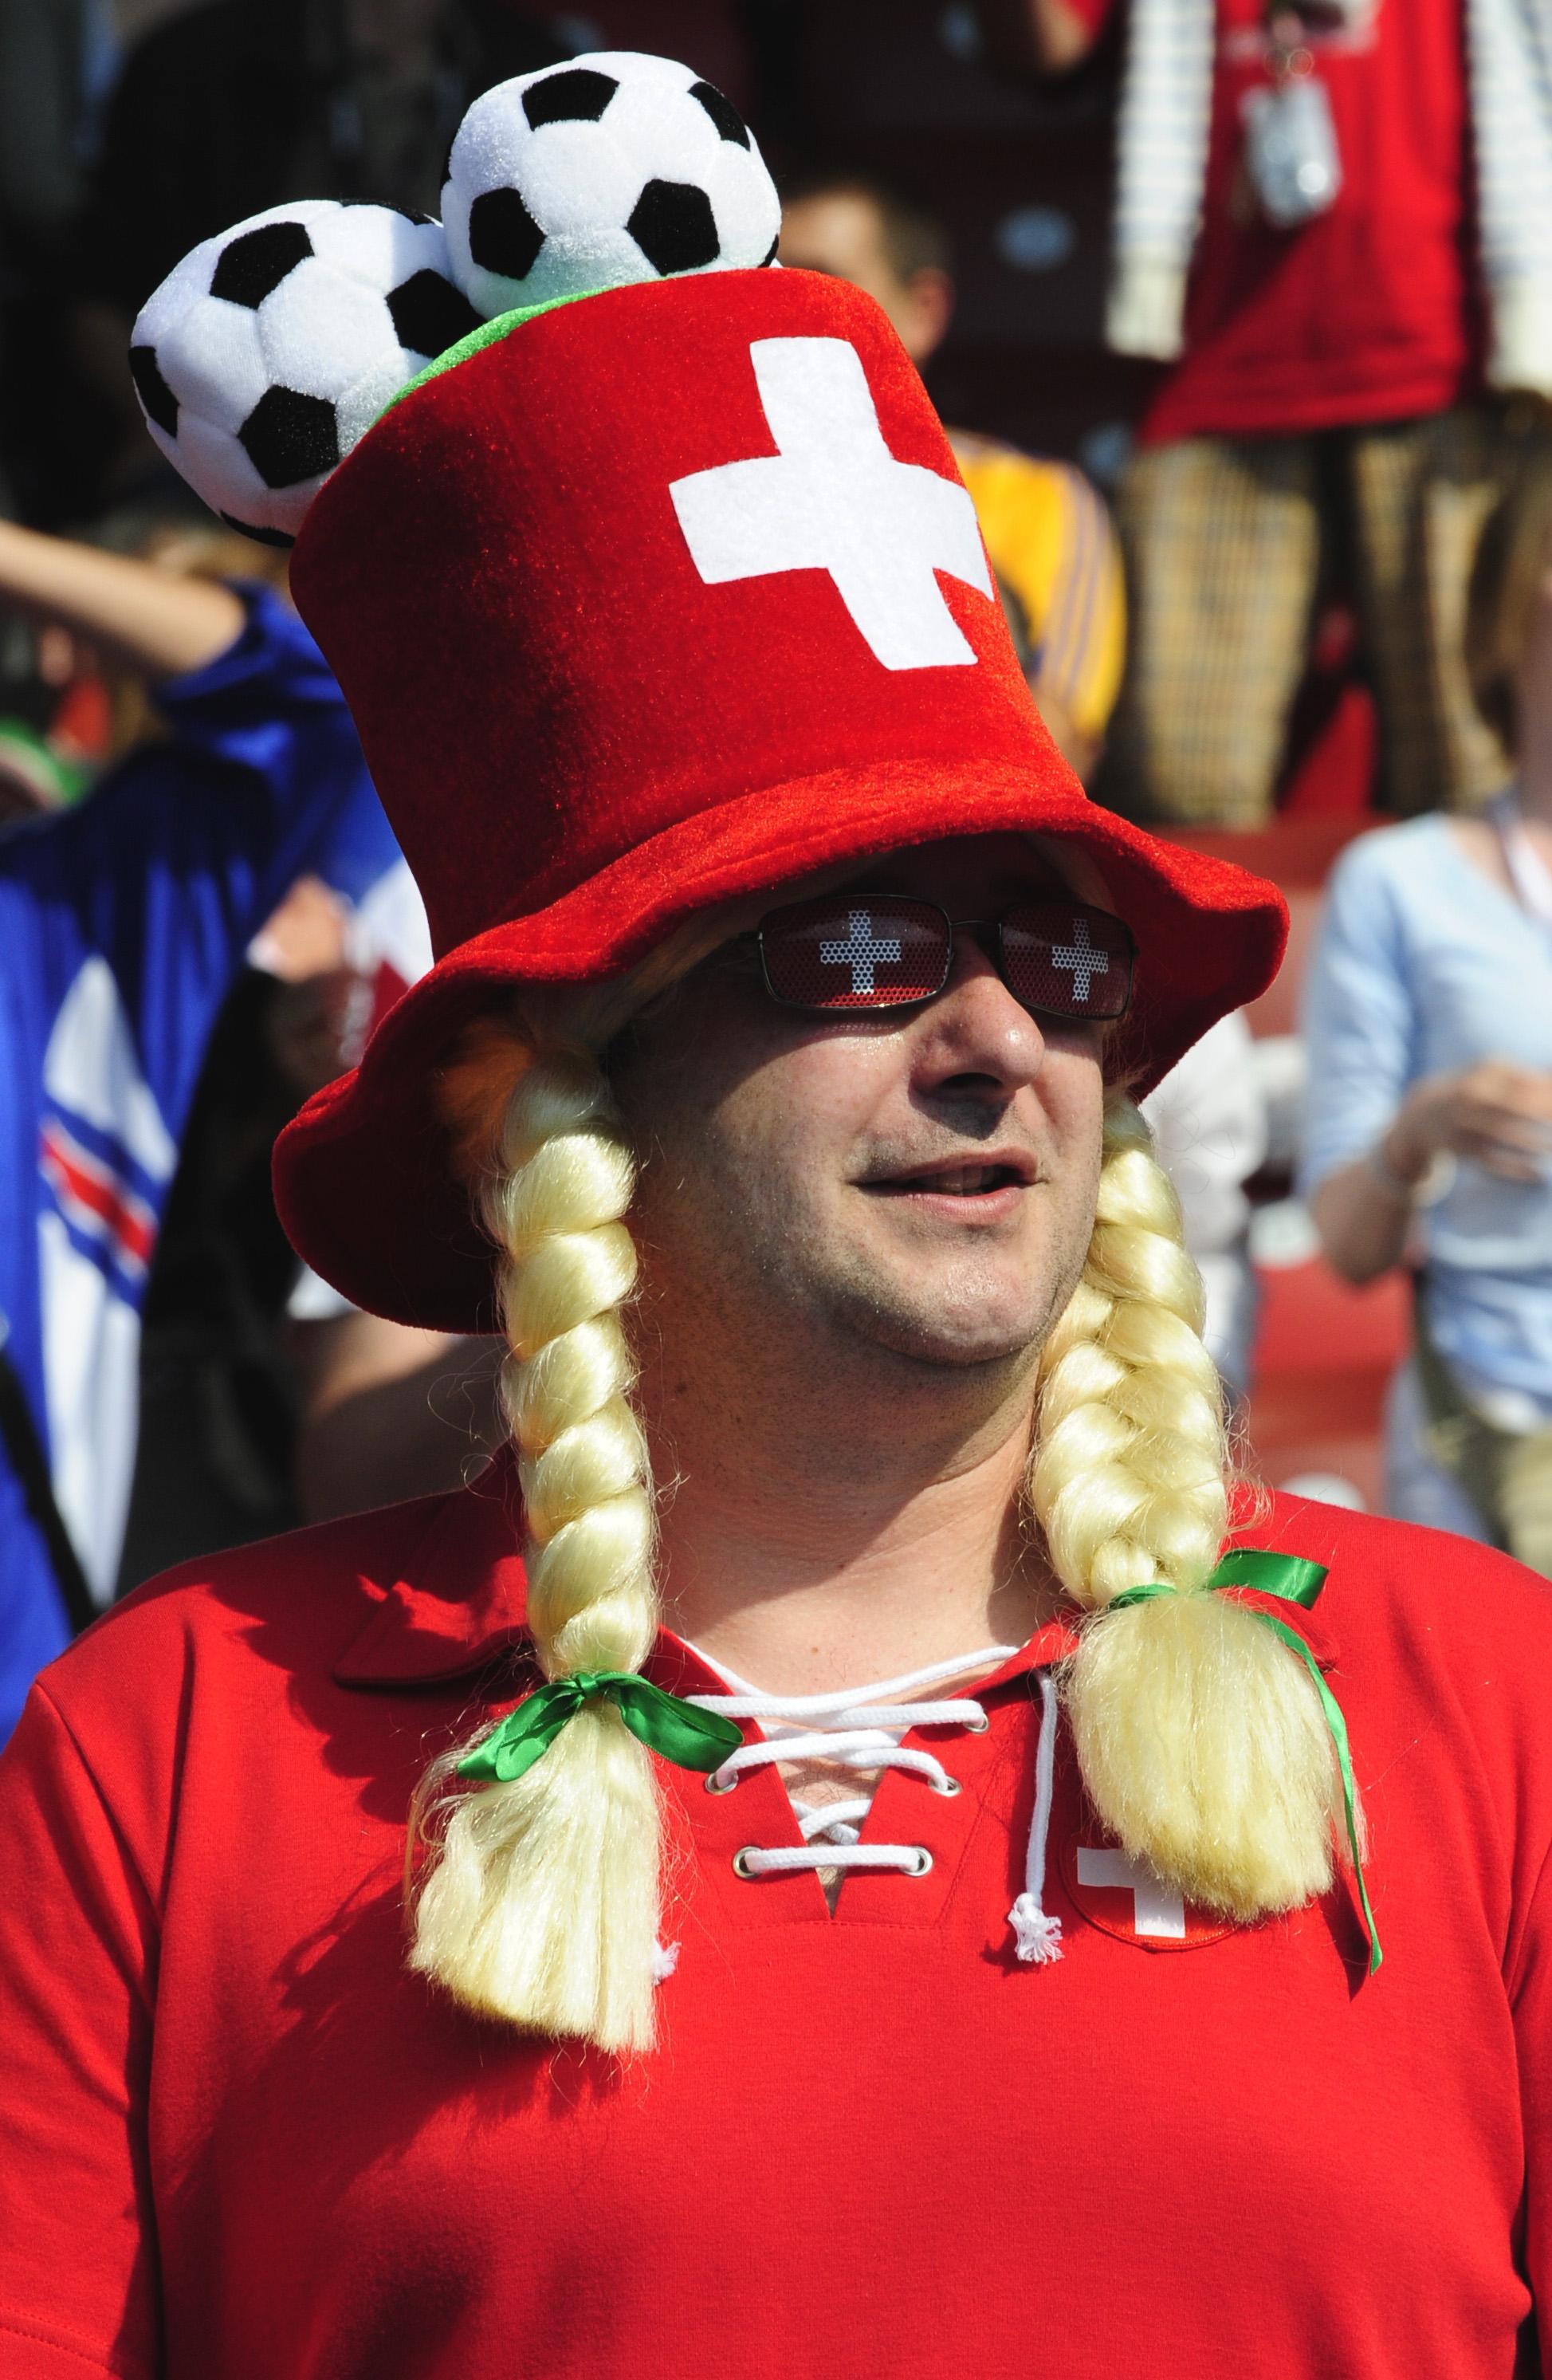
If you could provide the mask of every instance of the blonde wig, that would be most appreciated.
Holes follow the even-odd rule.
[[[501,1309],[510,1350],[502,1384],[525,1500],[529,1626],[546,1679],[584,1670],[639,1670],[657,1632],[651,1570],[653,1516],[644,1441],[627,1400],[633,1371],[619,1313],[634,1284],[637,1259],[623,1217],[630,1204],[635,1171],[597,1064],[580,1057],[524,1065],[503,1103],[500,1171],[483,1193],[484,1217],[502,1253]],[[606,1701],[589,1701],[563,1730],[546,1755],[520,1779],[460,1796],[443,1815],[438,1854],[419,1893],[412,1962],[472,2007],[543,2031],[588,2039],[610,2050],[641,2047],[650,2036],[650,1977],[658,1916],[659,1811],[649,1755]],[[445,1789],[458,1755],[438,1764],[429,1783]]]
[[[1201,1337],[1201,1281],[1183,1245],[1179,1206],[1134,1103],[1109,1095],[1096,1222],[1082,1280],[1042,1354],[1027,1499],[1059,1582],[1090,1615],[1064,1683],[1081,1770],[1094,1807],[1128,1852],[1188,1898],[1246,1920],[1299,1905],[1328,1887],[1341,1808],[1339,1779],[1314,1685],[1298,1659],[1244,1609],[1200,1589],[1217,1561],[1227,1523],[1229,1465],[1219,1380]],[[543,1675],[639,1668],[654,1640],[653,1504],[645,1443],[629,1404],[633,1368],[621,1318],[637,1269],[626,1225],[635,1170],[596,1054],[630,1014],[734,929],[726,913],[676,938],[625,983],[481,1029],[449,1075],[446,1101],[500,1260],[502,1311],[510,1348],[502,1383],[526,1500],[531,1634]],[[661,1864],[660,1817],[651,1758],[606,1701],[587,1705],[521,1779],[464,1791],[455,1778],[466,1743],[433,1764],[418,1794],[413,1834],[427,1851],[415,1893],[413,1964],[467,2005],[531,2030],[626,2053],[650,2045]],[[1127,1587],[1157,1580],[1179,1590],[1105,1618],[1104,1605]]]
[[[1096,1222],[1083,1277],[1043,1351],[1028,1495],[1058,1581],[1093,1614],[1065,1675],[1065,1698],[1084,1781],[1094,1808],[1129,1853],[1190,1899],[1245,1920],[1300,1905],[1328,1888],[1342,1820],[1340,1781],[1316,1691],[1304,1666],[1250,1611],[1220,1595],[1197,1593],[1217,1563],[1228,1522],[1229,1460],[1219,1380],[1203,1342],[1201,1278],[1184,1247],[1179,1205],[1136,1106],[1117,1093],[1108,1103]],[[1106,1603],[1127,1588],[1158,1580],[1178,1591],[1100,1619]]]
[[[725,911],[682,931],[624,981],[550,1002],[537,996],[525,1015],[478,1026],[443,1085],[443,1107],[483,1221],[498,1251],[500,1311],[509,1348],[501,1380],[525,1504],[528,1622],[539,1667],[548,1680],[587,1670],[638,1670],[657,1635],[658,1608],[652,1574],[654,1510],[645,1442],[628,1400],[635,1370],[621,1318],[636,1281],[636,1255],[624,1220],[636,1171],[597,1053],[644,1004],[709,953],[730,930]],[[622,2053],[650,2046],[661,1859],[660,1809],[651,1757],[606,1700],[587,1703],[522,1778],[464,1792],[455,1777],[467,1742],[433,1762],[415,1795],[409,1852],[430,1851],[415,1891],[411,1963],[467,2006],[542,2034],[580,2038]]]

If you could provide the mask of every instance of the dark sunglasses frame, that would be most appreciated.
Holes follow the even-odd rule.
[[[896,902],[931,912],[942,920],[945,933],[944,964],[940,978],[934,990],[870,1002],[854,995],[829,1002],[801,1002],[780,992],[771,980],[763,937],[779,919],[813,909],[813,901],[785,905],[768,913],[756,929],[733,939],[726,951],[746,953],[756,962],[766,992],[775,1004],[812,1015],[877,1014],[923,1004],[941,995],[953,972],[957,935],[970,935],[993,963],[1007,990],[1032,1013],[1051,1015],[1072,1023],[1120,1021],[1132,1006],[1137,943],[1123,920],[1085,903],[1059,895],[1012,903],[995,919],[953,919],[937,904],[917,896],[880,890],[855,897],[878,902]],[[1113,962],[1125,966],[1125,990],[1121,1006],[1101,1010],[1080,1007],[1056,1008],[1026,1001],[1010,979],[1003,941],[1004,929],[1023,917],[1036,915],[1056,907],[1076,919],[1103,920],[1104,932],[1124,936],[1123,948]],[[843,890],[836,898],[850,898]]]

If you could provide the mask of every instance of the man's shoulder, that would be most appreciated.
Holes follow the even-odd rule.
[[[401,1814],[433,1733],[455,1728],[483,1672],[522,1632],[522,1569],[503,1470],[495,1464],[468,1488],[345,1518],[183,1565],[133,1592],[40,1674],[0,1764],[0,1828],[11,1811],[44,1809],[51,1828],[78,1828],[96,1862],[125,1856],[161,1911],[177,1864],[208,1894],[234,1812],[308,1814],[358,1803],[370,1781],[374,1808]]]
[[[1390,1678],[1413,1693],[1454,1692],[1470,1679],[1497,1678],[1511,1702],[1541,1703],[1552,1687],[1552,1584],[1493,1548],[1440,1531],[1290,1495],[1275,1494],[1234,1531],[1237,1544],[1263,1546],[1319,1563],[1328,1573],[1318,1601],[1314,1634],[1328,1637],[1340,1670],[1381,1689]]]
[[[282,1695],[301,1677],[330,1677],[418,1572],[428,1547],[456,1519],[468,1489],[349,1515],[185,1562],[139,1586],[108,1611],[40,1675],[39,1688],[72,1729],[98,1741],[111,1713],[130,1714],[138,1730],[155,1729],[191,1692],[221,1694],[245,1673],[255,1682],[268,1672]]]
[[[1416,1597],[1427,1599],[1470,1592],[1521,1611],[1546,1611],[1552,1625],[1552,1584],[1488,1545],[1411,1523],[1280,1490],[1249,1496],[1236,1512],[1232,1541],[1242,1545],[1258,1544],[1322,1562],[1330,1572],[1330,1584],[1350,1584],[1360,1576],[1409,1582]]]

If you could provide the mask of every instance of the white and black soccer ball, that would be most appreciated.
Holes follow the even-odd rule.
[[[269,543],[291,543],[318,489],[401,387],[479,322],[450,275],[443,228],[376,205],[302,200],[270,210],[195,249],[159,286],[139,315],[132,334],[130,370],[152,437],[176,469],[226,522]]]
[[[780,226],[780,198],[751,134],[730,101],[686,66],[637,53],[597,53],[495,86],[469,107],[453,143],[442,206],[453,273],[473,306],[485,318],[550,300],[670,275],[765,265],[773,261]]]

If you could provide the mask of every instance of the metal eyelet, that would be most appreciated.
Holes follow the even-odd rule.
[[[978,1718],[964,1721],[967,1731],[978,1735],[988,1731],[991,1724],[989,1717],[983,1712]]]
[[[923,1877],[932,1869],[934,1863],[931,1852],[925,1847],[918,1847],[915,1848],[914,1866],[903,1873],[914,1878]]]
[[[750,1852],[758,1847],[745,1846],[733,1855],[732,1864],[734,1875],[742,1880],[757,1880],[758,1873],[748,1866],[747,1862]]]
[[[721,1782],[717,1781],[721,1771],[712,1771],[706,1776],[704,1783],[706,1792],[721,1795],[734,1791],[739,1782],[738,1772],[734,1771]]]
[[[942,1783],[934,1783],[930,1789],[941,1798],[953,1798],[963,1791],[961,1781],[952,1776],[946,1776]]]

